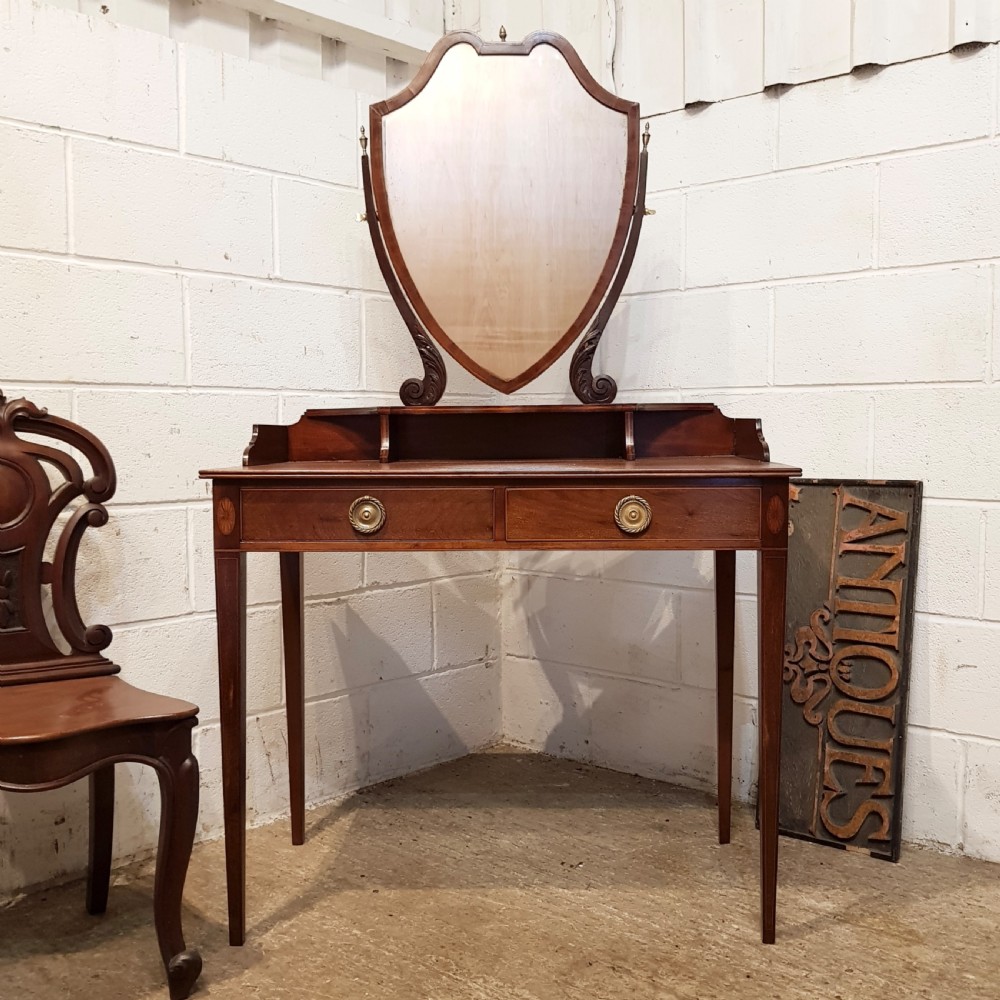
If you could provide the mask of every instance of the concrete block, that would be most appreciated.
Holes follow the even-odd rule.
[[[717,690],[717,661],[715,595],[713,591],[684,591],[681,595],[681,681],[687,686]],[[749,698],[757,698],[757,600],[737,596],[735,611],[734,676],[734,690],[737,695]]]
[[[187,43],[187,47],[195,45],[249,59],[249,15],[246,10],[231,5],[223,0],[170,0],[170,36],[177,41]]]
[[[309,604],[306,610],[306,643],[313,668],[307,672],[306,697],[313,698],[430,671],[433,666],[430,587],[424,586],[364,593],[327,603]]]
[[[203,723],[217,720],[220,713],[219,702],[216,622],[213,616],[188,616],[159,623],[125,627],[117,630],[108,655],[121,666],[123,679],[144,689],[191,701],[199,706],[199,719]],[[250,609],[247,618],[247,701],[249,712],[274,710],[282,702],[282,681],[280,617],[277,608]]]
[[[919,564],[917,570],[915,605],[917,611],[932,614],[974,618],[979,616],[979,584],[981,569],[980,543],[983,511],[976,507],[925,503],[922,510],[919,543]]]
[[[542,0],[542,17],[538,27],[561,34],[571,42],[588,70],[598,81],[602,81],[604,66],[602,55],[602,40],[604,7],[603,0]]]
[[[287,279],[348,288],[367,289],[385,292],[385,286],[377,265],[367,224],[357,221],[357,215],[365,210],[363,192],[337,189],[280,177],[275,179],[275,196],[277,223],[277,255],[281,276]]]
[[[6,291],[0,302],[0,325],[8,339],[4,352],[4,362],[24,378],[48,381],[183,384],[185,372],[181,288],[178,275],[93,268],[49,260],[0,257],[0,286]]]
[[[1000,625],[992,623],[943,621],[933,616],[917,615],[913,638],[909,717],[911,723],[928,728],[995,739],[1000,735],[1000,721],[993,710],[993,693],[1000,682]]]
[[[911,60],[919,60],[934,53],[945,52],[951,45],[951,5],[932,0],[855,0],[853,12],[853,38],[852,57],[855,65],[872,63],[883,65]]]
[[[870,396],[862,392],[788,390],[741,394],[685,392],[685,399],[696,401],[711,399],[729,417],[756,417],[762,419],[764,436],[769,445],[772,460],[803,467],[805,477],[863,477],[867,475],[867,467]]]
[[[714,588],[714,560],[711,552],[614,551],[605,553],[600,573],[605,580],[623,580],[690,588]]]
[[[599,576],[609,557],[626,555],[626,553],[608,553],[589,551],[580,551],[541,550],[537,551],[516,551],[501,553],[500,557],[503,567],[513,572],[547,574],[568,577],[594,577]]]
[[[1000,511],[989,509],[986,514],[986,535],[984,581],[984,617],[994,621],[1000,621]]]
[[[871,155],[989,135],[991,128],[994,57],[991,49],[972,54],[940,56],[888,67],[880,71],[841,75],[787,90],[780,98],[780,166],[784,168]]]
[[[764,19],[764,0],[701,0],[684,6],[685,62],[685,100],[690,103],[696,101],[722,101],[742,95],[759,93],[763,89]]]
[[[757,721],[757,700],[749,700],[738,697],[734,700],[733,733],[733,774],[732,793],[735,800],[749,803],[755,801],[757,792],[758,753],[759,735]]]
[[[346,91],[360,91],[382,100],[386,95],[388,61],[384,53],[359,47],[333,38],[322,38],[321,75],[323,80]]]
[[[79,0],[80,11],[98,20],[105,19],[117,25],[125,26],[165,36],[169,36],[170,5],[168,0],[110,0],[109,4],[98,0]]]
[[[965,807],[962,842],[964,853],[993,862],[1000,861],[1000,775],[1000,746],[994,743],[982,743],[977,741],[968,743],[966,748]]]
[[[73,140],[74,225],[76,252],[89,256],[253,275],[269,275],[272,266],[270,178],[218,165],[96,142]]]
[[[637,100],[646,111],[667,111],[682,108],[685,102],[684,71],[684,0],[632,0],[626,16],[617,19],[615,70],[618,93],[632,100]]]
[[[72,394],[69,390],[45,385],[34,387],[28,387],[9,382],[5,379],[0,385],[0,389],[9,400],[26,398],[38,406],[48,409],[50,413],[67,418],[71,418],[72,410]]]
[[[879,240],[879,264],[889,266],[994,257],[1000,235],[1000,216],[993,211],[994,193],[1000,185],[1000,145],[991,143],[896,158],[883,162],[880,167]]]
[[[87,862],[88,828],[88,786],[86,782],[76,782],[66,787],[33,794],[0,793],[0,827],[4,832],[4,849],[0,854],[0,895],[14,895],[22,888],[85,870]]]
[[[345,390],[355,387],[360,380],[360,298],[324,290],[294,289],[273,285],[221,279],[191,279],[188,286],[191,348],[191,378],[194,385],[307,389],[325,388]]]
[[[990,269],[968,267],[915,273],[882,274],[835,281],[778,286],[775,290],[775,380],[779,383],[878,383],[920,381],[982,381],[987,369],[992,314]]]
[[[185,57],[185,86],[191,98],[184,103],[187,150],[196,154],[352,186],[357,185],[359,152],[354,92],[268,66],[200,48],[190,48]]]
[[[111,625],[174,617],[186,614],[191,609],[188,579],[185,511],[180,507],[171,509],[111,511],[109,523],[103,528],[87,530],[79,554],[77,586],[83,620],[89,625],[100,623]]]
[[[17,2],[9,19],[0,14],[0,107],[0,116],[176,150],[178,142],[177,111],[177,57],[175,44],[163,36],[39,4]],[[139,0],[127,0],[135,10]]]
[[[736,589],[738,594],[756,594],[758,581],[757,556],[756,552],[736,552]]]
[[[618,677],[591,678],[593,691],[591,708],[591,760],[595,763],[691,787],[708,788],[714,786],[716,769],[714,696],[711,691],[687,687],[665,687]]]
[[[306,598],[329,597],[357,589],[361,586],[363,567],[363,553],[310,553],[305,555],[304,571]]]
[[[479,574],[497,570],[497,553],[486,551],[461,551],[439,552],[427,551],[423,552],[370,552],[365,555],[364,585],[369,586],[389,586],[461,575]]]
[[[369,689],[370,723],[369,780],[377,781],[460,756],[490,744],[499,738],[501,721],[499,668],[493,664],[477,664],[424,677],[409,677]]]
[[[861,165],[805,174],[785,174],[719,187],[696,189],[688,193],[686,278],[688,287],[857,270],[871,266],[875,166]]]
[[[590,709],[592,703],[590,677],[585,671],[565,666],[505,655],[502,666],[503,738],[557,756],[586,761],[591,759],[590,740]]]
[[[653,191],[767,173],[774,169],[778,134],[778,102],[773,96],[753,92],[750,96],[676,111],[653,120],[651,124],[652,137],[649,148],[648,189]]]
[[[321,35],[272,18],[251,15],[249,19],[250,51],[251,60],[289,72],[317,79],[322,78],[323,64],[323,44],[326,40]]]
[[[952,44],[957,45],[969,42],[990,42],[1000,40],[1000,9],[990,0],[952,0]]]
[[[349,792],[367,783],[368,718],[367,691],[353,693],[307,704],[305,720],[306,758],[306,805],[316,804]],[[288,816],[289,803],[286,724],[284,711],[252,715],[247,723],[248,820],[251,825],[260,825]],[[218,724],[200,727],[196,734],[196,755],[199,759],[202,794],[198,830],[200,836],[213,836],[223,826],[220,734]]]
[[[67,204],[64,139],[57,135],[0,126],[0,246],[63,252],[67,249]]]
[[[906,732],[905,771],[902,800],[903,819],[902,836],[905,841],[924,844],[941,849],[953,849],[959,846],[962,837],[961,824],[961,788],[964,778],[964,754],[961,742],[948,735],[910,726]]]
[[[810,0],[766,0],[764,14],[764,84],[795,84],[848,72],[851,68],[852,0],[831,0],[819,5]]]
[[[441,581],[433,583],[434,665],[438,670],[470,663],[495,659],[500,647],[500,597],[496,576],[490,575]]]
[[[683,388],[766,384],[768,373],[768,344],[771,322],[770,290],[754,288],[663,295],[625,299],[617,308],[602,341],[603,369],[613,370],[620,389],[655,389],[671,386]]]
[[[1000,448],[1000,423],[997,419],[1000,397],[996,387],[970,387],[963,388],[882,389],[876,398],[874,436],[875,475],[886,478],[923,479],[926,497],[964,497],[988,500],[1000,499],[1000,480],[982,456],[993,454]]]
[[[143,502],[206,498],[211,484],[198,479],[199,469],[238,467],[255,422],[267,423],[276,421],[276,399],[272,396],[238,393],[185,393],[93,390],[77,394],[78,421],[100,437],[115,459],[120,481],[115,502]]]
[[[639,584],[612,584],[598,580],[564,580],[553,577],[516,576],[505,604],[505,652],[513,655],[671,682],[680,679],[679,640],[679,594]]]
[[[624,288],[626,294],[642,293],[683,288],[684,232],[683,195],[675,193],[649,195],[646,200],[647,207],[655,211],[657,215],[645,218],[634,261]]]

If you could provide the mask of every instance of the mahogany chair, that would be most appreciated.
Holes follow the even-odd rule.
[[[88,775],[90,784],[90,838],[86,906],[91,915],[106,911],[112,855],[115,763],[136,762],[150,765],[158,773],[162,802],[154,897],[155,926],[173,1000],[188,998],[203,966],[198,953],[185,947],[181,922],[182,893],[194,838],[199,798],[198,766],[190,745],[198,708],[189,703],[139,690],[115,676],[121,669],[100,653],[111,643],[112,633],[105,625],[84,626],[76,601],[75,578],[78,549],[87,526],[102,526],[109,520],[104,504],[116,490],[116,471],[104,446],[88,432],[21,399],[8,401],[0,391],[0,790],[26,792],[57,788]],[[59,515],[78,497],[84,498],[62,527],[50,562],[45,548]],[[73,455],[38,441],[49,437],[75,449],[88,459],[94,475],[87,479]],[[46,619],[42,595],[50,586],[52,614],[69,652],[62,652]]]

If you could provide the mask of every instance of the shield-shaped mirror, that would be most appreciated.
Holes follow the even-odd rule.
[[[519,389],[548,368],[586,330],[570,374],[574,389],[584,402],[610,401],[616,388],[609,378],[594,379],[589,368],[599,338],[631,264],[643,212],[645,157],[639,151],[639,107],[601,88],[564,37],[539,31],[519,43],[488,43],[465,31],[441,38],[407,89],[370,108],[371,165],[363,154],[368,221],[383,274],[421,354],[426,377],[403,384],[403,403],[435,403],[445,388],[444,366],[431,338],[469,372],[505,394]]]

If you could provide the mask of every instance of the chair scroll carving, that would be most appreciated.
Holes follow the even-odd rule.
[[[51,415],[25,399],[8,400],[0,390],[0,685],[113,673],[119,669],[99,653],[111,643],[111,630],[105,625],[84,626],[77,602],[75,581],[78,549],[87,527],[104,525],[109,519],[104,505],[116,491],[116,472],[108,452],[96,437],[72,422]],[[45,545],[62,513],[79,497],[87,501],[70,514],[59,536],[51,563],[45,559]],[[54,638],[44,611],[43,595],[45,586],[51,585],[53,617],[71,651],[63,654]],[[48,438],[74,449],[89,462],[92,473],[88,478],[72,453],[43,443],[39,438]],[[53,486],[48,469],[62,480]]]

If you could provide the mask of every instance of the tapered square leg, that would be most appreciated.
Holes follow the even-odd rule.
[[[288,734],[288,756],[292,844],[301,845],[305,840],[305,812],[304,667],[304,631],[303,598],[304,589],[303,554],[299,552],[281,552],[280,559],[286,714]]]
[[[775,939],[778,832],[779,765],[781,732],[782,664],[785,624],[787,553],[785,549],[760,551],[758,558],[759,654],[759,758],[758,807],[760,833],[762,936],[763,943],[773,943]]]
[[[715,556],[716,639],[717,673],[717,716],[718,832],[720,844],[729,844],[731,832],[732,746],[735,624],[735,551],[716,551]]]
[[[113,840],[115,785],[114,765],[106,765],[91,773],[89,777],[90,800],[89,805],[89,860],[86,890],[86,904],[88,913],[96,915],[106,912],[109,890]]]
[[[246,787],[246,554],[236,551],[215,551],[216,593],[220,690],[224,814],[230,945],[242,945],[245,939]]]

